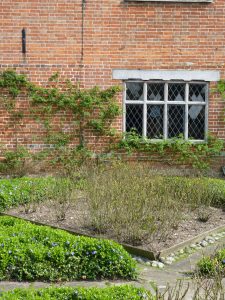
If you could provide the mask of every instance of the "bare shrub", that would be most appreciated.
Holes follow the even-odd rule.
[[[200,222],[206,222],[210,219],[211,213],[210,209],[209,208],[209,207],[202,205],[197,209],[197,217]]]
[[[100,171],[96,169],[90,177],[88,184],[88,194],[90,213],[92,224],[99,232],[110,232],[120,240],[137,244],[141,243],[142,239],[151,239],[156,237],[164,239],[170,232],[173,227],[177,225],[182,215],[180,208],[180,203],[162,191],[163,182],[163,178],[158,176],[156,177],[148,174],[144,168],[136,165],[132,166],[122,164],[118,166]]]
[[[225,287],[223,279],[221,274],[217,274],[214,278],[209,279],[196,276],[191,280],[187,281],[183,280],[178,280],[174,288],[168,285],[164,291],[160,292],[157,286],[153,285],[152,286],[155,292],[156,297],[154,298],[157,300],[183,300],[187,299],[198,300],[225,300]]]
[[[47,197],[49,201],[49,203],[55,214],[57,221],[60,221],[65,220],[66,216],[67,213],[72,206],[75,205],[77,197],[77,192],[75,183],[70,178],[66,178],[60,177],[61,178],[56,178],[55,182],[49,187],[49,189]]]
[[[156,239],[160,241],[165,240],[172,231],[177,228],[180,222],[187,213],[200,207],[204,207],[204,212],[206,212],[211,203],[214,203],[216,199],[216,191],[206,187],[204,179],[200,178],[193,179],[193,178],[162,176],[156,175],[145,166],[138,164],[130,164],[118,163],[112,165],[94,169],[88,175],[87,185],[88,201],[91,225],[100,233],[107,233],[121,241],[129,242],[137,245],[142,243],[143,241],[150,242]],[[201,210],[202,214],[202,220],[210,217]]]

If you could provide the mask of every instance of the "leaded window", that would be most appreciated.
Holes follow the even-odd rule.
[[[140,81],[129,81],[125,83],[124,104],[124,111],[125,115],[124,122],[124,131],[128,132],[134,130],[140,135],[146,138],[153,139],[166,139],[183,136],[187,140],[205,140],[207,129],[208,84],[204,82],[175,82],[171,81],[167,82],[161,81],[150,81],[146,82]]]

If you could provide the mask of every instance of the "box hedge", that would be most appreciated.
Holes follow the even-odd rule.
[[[107,240],[75,236],[64,231],[50,228],[46,226],[40,226],[34,225],[29,222],[10,217],[2,216],[0,219],[0,280],[16,280],[20,281],[25,280],[32,281],[36,280],[53,281],[73,280],[84,279],[121,278],[132,279],[136,278],[135,263],[131,256],[125,251],[123,247],[114,242]]]
[[[34,178],[22,177],[24,178],[4,179],[0,179],[0,212],[19,205],[23,205],[32,202],[40,202],[45,200],[47,194],[50,186],[54,183],[54,178],[50,177],[38,178]]]
[[[28,300],[32,299],[33,300],[73,300],[77,299],[90,300],[132,300],[149,300],[154,299],[149,292],[141,288],[137,288],[130,285],[125,285],[121,286],[117,286],[104,288],[80,288],[60,287],[62,288],[53,287],[42,289],[35,290],[31,288],[27,289],[16,289],[12,291],[6,292],[1,293],[1,299],[8,300],[20,300],[18,299]]]

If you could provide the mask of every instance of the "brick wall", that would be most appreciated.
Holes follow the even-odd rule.
[[[121,84],[121,82],[112,79],[112,69],[176,69],[199,70],[220,70],[221,78],[225,78],[225,0],[216,0],[212,3],[125,2],[121,0],[87,0],[82,9],[82,0],[2,0],[0,4],[0,69],[15,68],[19,72],[26,73],[33,82],[42,83],[46,81],[52,73],[58,71],[75,82],[79,82],[85,87],[96,85],[107,87],[113,84]],[[9,123],[9,115],[1,108],[0,115],[0,142],[14,148],[16,143],[27,144],[40,149],[44,146],[42,140],[44,130],[42,125],[36,123],[27,116],[15,133],[15,126]],[[209,105],[209,130],[215,133],[221,138],[225,138],[225,124],[223,120],[223,114],[224,102],[216,95],[211,94]],[[21,52],[21,29],[26,27],[27,37],[27,53],[25,57]],[[102,142],[92,136],[90,141],[94,147],[101,146]],[[122,131],[122,118],[118,118],[114,125],[118,130]],[[25,114],[27,104],[26,99],[22,99],[20,105],[23,105]],[[118,99],[122,107],[122,95]]]

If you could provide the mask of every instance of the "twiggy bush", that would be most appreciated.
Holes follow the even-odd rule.
[[[134,243],[139,244],[143,238],[157,237],[164,238],[169,234],[171,228],[179,222],[181,215],[178,203],[172,198],[165,194],[160,190],[163,185],[163,178],[159,177],[147,176],[146,171],[140,166],[131,167],[127,165],[122,165],[111,169],[103,171],[96,171],[90,176],[88,188],[89,196],[89,203],[92,225],[100,232],[108,231],[115,235],[121,240]]]
[[[189,280],[188,282],[184,280],[178,280],[176,286],[172,287],[168,285],[164,292],[160,292],[157,286],[153,285],[152,286],[155,291],[155,300],[184,300],[188,299],[197,300],[225,300],[225,289],[222,280],[221,274],[217,274],[217,276],[215,276],[211,279],[203,278],[196,275],[191,281]]]
[[[128,165],[124,164],[118,165],[101,169],[97,169],[89,175],[88,184],[88,201],[90,212],[91,224],[97,231],[107,233],[117,237],[117,239],[135,244],[141,243],[143,239],[150,241],[155,239],[164,240],[179,223],[188,212],[197,208],[203,205],[207,208],[210,205],[221,205],[225,198],[224,184],[219,181],[217,189],[214,187],[212,182],[203,178],[198,179],[194,178],[170,177],[156,176],[145,167],[137,164]]]
[[[197,213],[198,219],[200,222],[207,222],[210,218],[211,216],[211,212],[207,206],[203,205],[202,205],[197,209]]]
[[[50,186],[47,196],[51,206],[54,210],[57,221],[60,221],[65,220],[67,212],[75,205],[77,197],[76,183],[72,180],[69,178],[56,178],[54,182],[55,183]]]
[[[164,185],[168,193],[172,194],[173,197],[179,198],[186,203],[188,203],[194,210],[200,206],[213,206],[222,208],[225,203],[225,189],[224,180],[211,178],[201,177],[197,178],[175,177],[164,177]]]
[[[31,156],[28,151],[25,147],[20,146],[15,149],[15,150],[11,151],[3,148],[0,149],[1,151],[1,155],[4,156],[4,160],[0,162],[0,172],[4,174],[10,175],[13,177],[21,177],[26,175],[29,171],[31,167]]]

